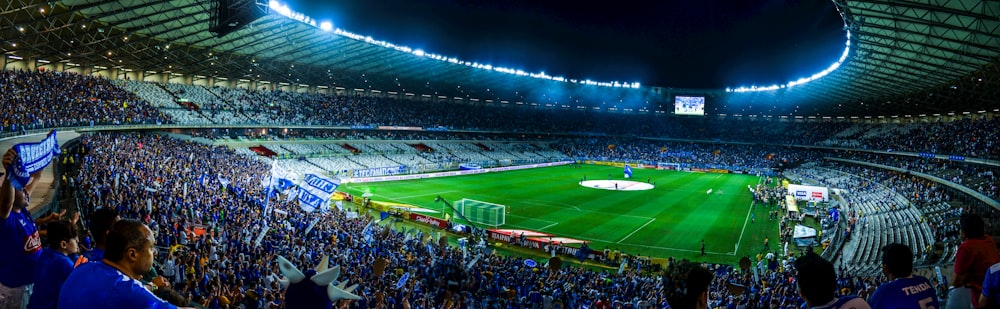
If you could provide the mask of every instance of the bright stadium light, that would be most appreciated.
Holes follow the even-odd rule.
[[[846,61],[849,54],[851,43],[851,35],[849,29],[846,35],[847,39],[845,43],[845,47],[838,61],[832,64],[825,69],[808,77],[803,77],[780,86],[776,85],[761,87],[754,86],[748,87],[726,88],[726,92],[734,92],[738,93],[743,92],[751,92],[772,91],[780,89],[788,88],[814,81],[832,73],[836,70]]]
[[[320,23],[320,28],[321,30],[329,32],[333,30],[333,26],[332,22],[326,21]]]
[[[426,54],[425,53],[424,51],[420,49],[417,49],[412,52],[415,56],[422,57]]]

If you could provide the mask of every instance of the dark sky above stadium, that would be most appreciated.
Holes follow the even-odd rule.
[[[645,86],[684,88],[715,88],[782,83],[821,71],[840,58],[846,40],[842,21],[831,0],[773,0],[751,1],[729,0],[625,1],[566,1],[520,0],[483,1],[467,0],[286,0],[290,8],[319,20],[329,20],[338,28],[392,43],[464,60],[563,77],[601,81],[641,82]]]

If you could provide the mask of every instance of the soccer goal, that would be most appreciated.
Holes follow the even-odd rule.
[[[454,204],[456,213],[454,218],[463,218],[471,223],[479,224],[488,226],[497,227],[505,224],[506,206],[504,205],[463,198]]]

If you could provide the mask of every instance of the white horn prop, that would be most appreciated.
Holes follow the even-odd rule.
[[[315,268],[315,271],[320,272],[322,272],[328,269],[329,261],[329,256],[325,254],[319,263]]]
[[[292,284],[296,284],[300,282],[305,279],[305,275],[293,264],[283,257],[278,255],[279,268],[282,273],[288,280]]]
[[[351,293],[355,289],[357,288],[357,284],[352,286],[346,290],[342,288],[347,282],[343,282],[340,287],[333,285],[328,285],[327,290],[328,297],[333,301],[336,301],[340,299],[359,300],[360,297]]]
[[[278,279],[278,281],[282,288],[288,288],[290,284],[290,282],[286,279]]]
[[[328,285],[338,278],[340,274],[340,266],[336,266],[338,267],[331,268],[313,275],[310,279],[314,283],[319,286],[324,286]]]

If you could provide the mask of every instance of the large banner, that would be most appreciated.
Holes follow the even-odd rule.
[[[358,170],[353,170],[353,178],[360,178],[371,177],[386,176],[391,175],[402,174],[406,172],[406,166],[396,166],[394,167],[388,167],[374,168]]]
[[[300,187],[298,197],[302,210],[306,212],[310,212],[324,205],[330,198],[339,185],[339,181],[314,174],[306,174]]]
[[[28,184],[31,174],[39,171],[43,169],[51,162],[53,158],[59,155],[60,150],[56,136],[56,131],[52,130],[43,141],[35,143],[23,143],[14,145],[12,148],[17,155],[12,164],[12,171],[9,177],[13,186],[19,190]]]
[[[804,185],[788,184],[788,194],[794,196],[798,200],[818,201],[820,200],[825,201],[829,201],[829,195],[828,188],[824,187],[810,186]]]

